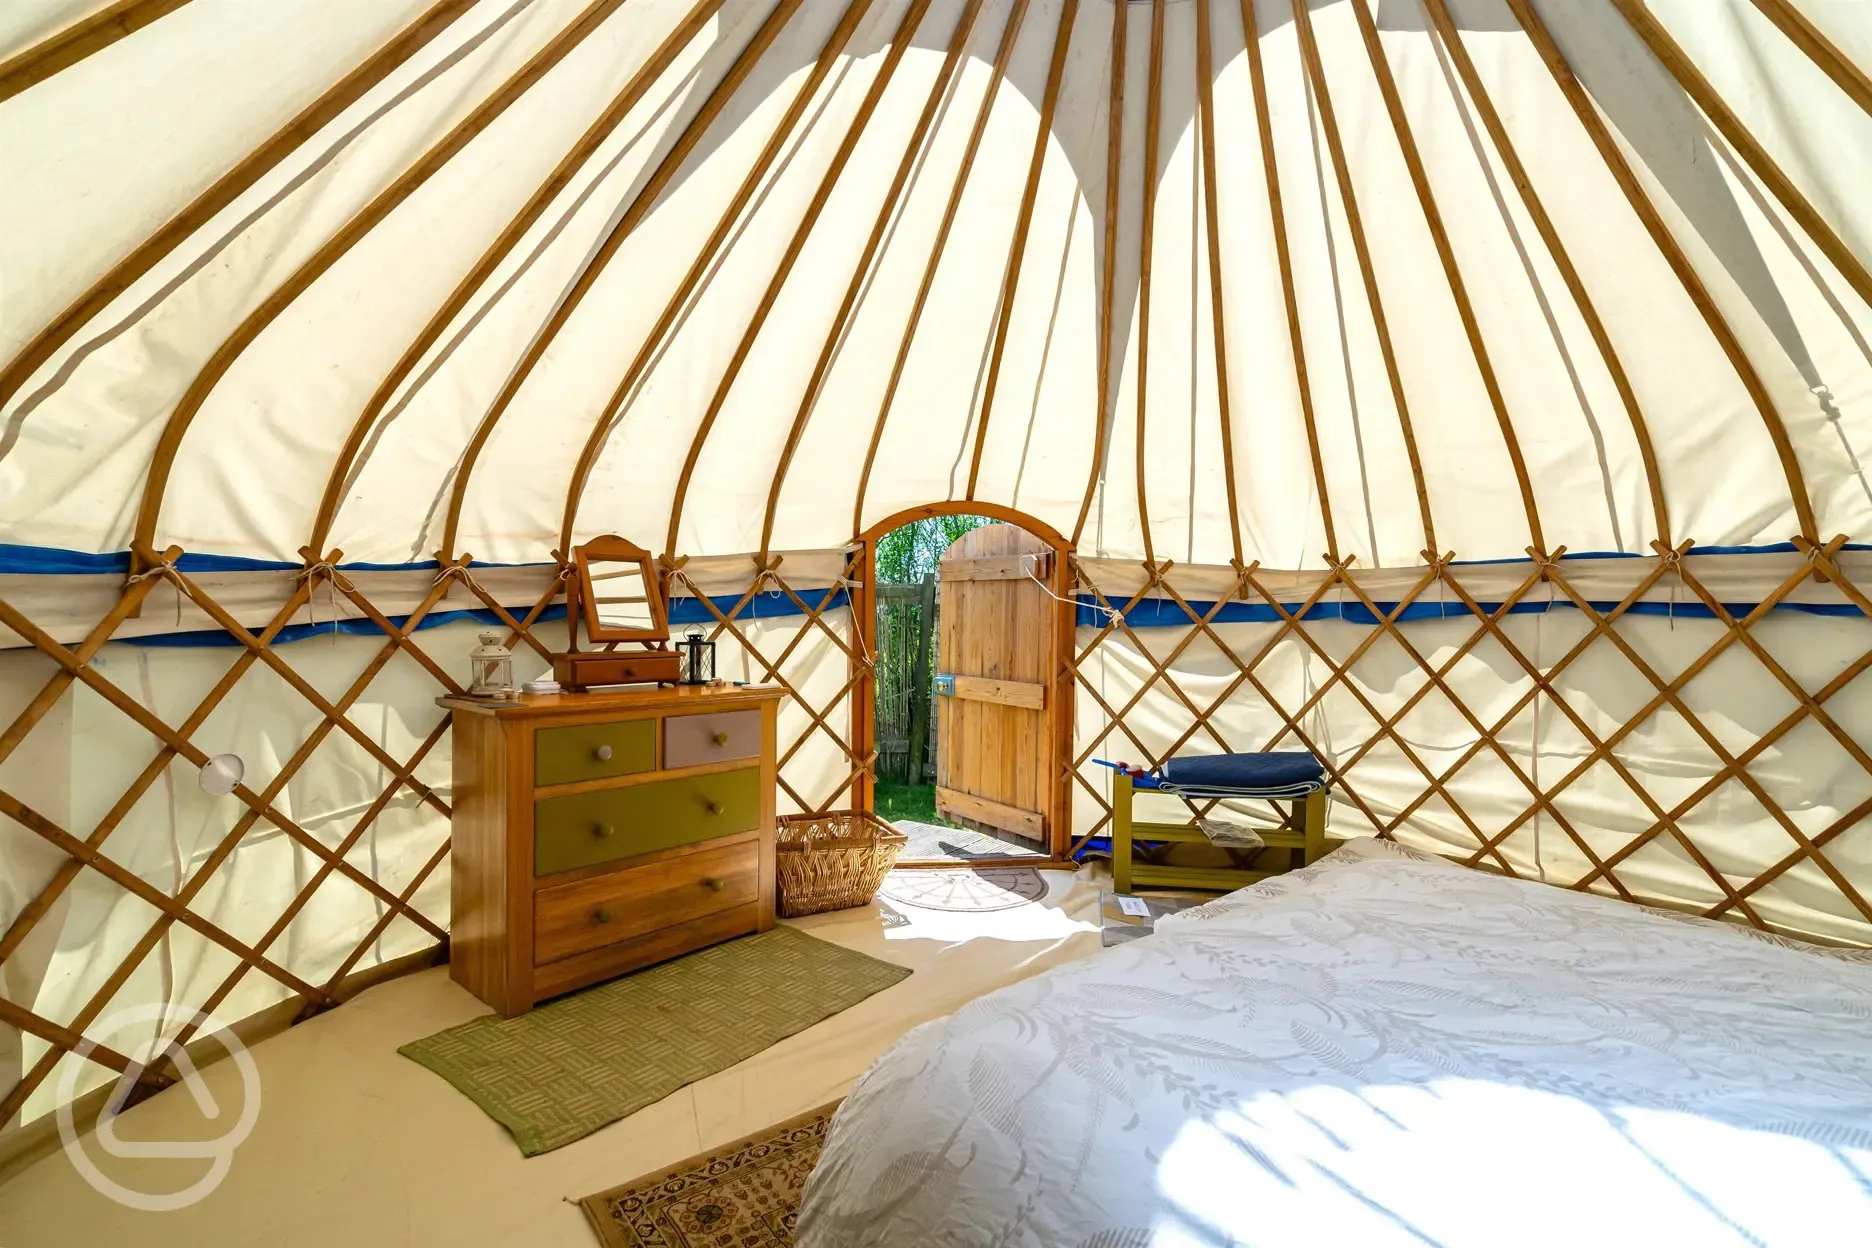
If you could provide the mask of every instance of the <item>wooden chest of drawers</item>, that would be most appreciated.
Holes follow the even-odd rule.
[[[456,981],[508,1018],[544,999],[732,937],[773,927],[775,912],[774,792],[776,687],[634,688],[522,698],[504,705],[448,696],[437,701],[453,712],[453,772],[451,974]]]

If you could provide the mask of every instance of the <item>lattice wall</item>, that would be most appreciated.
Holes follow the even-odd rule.
[[[1298,598],[1276,573],[1239,567],[1215,601],[1193,602],[1168,561],[1144,565],[1131,593],[1110,592],[1082,565],[1080,593],[1131,615],[1078,632],[1073,826],[1079,840],[1101,833],[1110,815],[1095,755],[1154,763],[1178,751],[1309,747],[1333,761],[1335,835],[1388,834],[1483,867],[1795,933],[1865,943],[1870,939],[1872,716],[1855,683],[1872,663],[1872,604],[1841,566],[1839,541],[1784,556],[1786,575],[1748,611],[1734,612],[1681,549],[1634,561],[1619,601],[1595,599],[1564,561],[1527,564],[1508,593],[1484,602],[1449,558],[1410,572],[1408,592],[1385,598],[1347,564],[1335,567]],[[0,787],[0,812],[40,854],[9,874],[19,892],[2,897],[0,1024],[20,1032],[19,1077],[0,1102],[5,1120],[44,1114],[60,1061],[84,1064],[83,1089],[129,1071],[139,1089],[164,1087],[171,1073],[109,1046],[71,1053],[98,1017],[138,992],[229,1017],[295,999],[307,1015],[336,1004],[363,969],[417,951],[446,952],[447,718],[431,700],[458,687],[475,623],[417,631],[431,611],[471,606],[495,613],[536,669],[561,638],[543,618],[558,597],[556,580],[523,612],[505,608],[462,561],[444,569],[408,616],[394,621],[330,561],[312,563],[264,625],[247,627],[181,569],[173,549],[148,564],[85,638],[64,644],[0,597],[0,622],[31,646],[4,654],[10,679],[32,664],[37,692],[0,710],[0,767],[62,731],[85,798],[58,809],[16,762]],[[710,618],[724,676],[781,683],[781,809],[847,806],[870,761],[853,746],[849,698],[864,666],[838,586],[796,589],[773,558],[754,561],[739,595],[700,597],[676,561],[671,584]],[[132,830],[153,801],[177,805],[207,755],[251,738],[265,726],[265,762],[224,804],[205,853],[183,861]],[[172,589],[218,624],[233,648],[135,651],[112,640],[156,589]],[[59,929],[62,900],[91,885],[147,919],[122,947]],[[60,1009],[38,1008],[51,960],[30,958],[35,937],[80,948],[96,972]],[[339,616],[370,632],[279,644],[287,627]],[[196,951],[185,986],[162,980],[176,941]],[[326,923],[323,908],[362,896],[366,923]],[[264,722],[227,716],[251,696],[275,708]],[[1137,623],[1149,603],[1182,626]],[[1231,621],[1240,606],[1260,607],[1265,621]],[[163,689],[141,678],[155,669],[179,675]],[[228,911],[230,890],[264,900]],[[161,1038],[186,1043],[191,1028],[177,1022]],[[319,769],[351,778],[334,793]]]
[[[1149,566],[1138,592],[1113,601],[1082,568],[1081,589],[1121,618],[1080,632],[1075,811],[1079,843],[1102,832],[1110,816],[1098,755],[1154,764],[1180,751],[1310,749],[1331,762],[1334,835],[1390,835],[1488,869],[1746,922],[1762,929],[1861,943],[1872,942],[1872,839],[1863,822],[1872,811],[1872,712],[1854,683],[1872,663],[1872,603],[1838,566],[1839,539],[1823,548],[1799,542],[1778,584],[1747,611],[1728,607],[1683,558],[1690,545],[1631,562],[1630,587],[1617,602],[1593,601],[1560,560],[1536,561],[1499,601],[1480,603],[1447,558],[1421,569],[1401,598],[1376,602],[1347,564],[1335,566],[1299,604],[1272,589],[1259,568],[1241,568],[1230,590],[1199,608],[1173,585],[1168,562]],[[1121,617],[1149,597],[1174,603],[1184,627],[1137,629]],[[1233,604],[1266,608],[1272,624],[1217,624]],[[1320,607],[1377,622],[1319,620]],[[1799,589],[1803,610],[1784,610]]]
[[[564,626],[543,619],[561,596],[554,577],[529,610],[509,610],[479,582],[466,559],[443,568],[414,610],[394,622],[331,560],[312,562],[265,625],[248,628],[179,566],[174,548],[148,563],[83,639],[66,645],[1,596],[0,623],[31,646],[0,653],[9,687],[36,690],[0,710],[0,768],[0,817],[8,887],[0,893],[0,1036],[14,1029],[0,1124],[35,1118],[52,1109],[60,1061],[80,1066],[66,1083],[81,1092],[128,1072],[140,1093],[167,1085],[174,1070],[161,1060],[144,1065],[111,1045],[80,1045],[87,1029],[118,1006],[159,1000],[181,1015],[152,1039],[186,1045],[194,1009],[230,1021],[296,998],[305,1017],[338,1003],[362,969],[428,949],[447,956],[448,717],[432,698],[459,690],[478,623],[417,629],[438,608],[488,611],[505,624],[523,678],[543,670]],[[724,677],[781,684],[789,691],[780,716],[780,810],[825,809],[849,801],[860,767],[849,744],[850,630],[842,596],[794,590],[773,557],[750,566],[746,591],[728,605],[701,596]],[[163,586],[206,615],[234,645],[149,650],[111,641]],[[218,804],[200,794],[195,775],[212,753],[238,751],[249,764],[247,779]],[[285,645],[281,637],[312,622],[331,632]],[[694,594],[677,564],[674,591]],[[84,966],[61,955],[73,945]],[[762,612],[783,602],[793,614]]]

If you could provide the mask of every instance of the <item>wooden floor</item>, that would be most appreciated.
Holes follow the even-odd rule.
[[[614,1186],[840,1097],[881,1051],[916,1024],[948,1013],[988,991],[1099,950],[1099,873],[1045,872],[1049,889],[1043,901],[985,914],[874,906],[794,921],[802,931],[914,968],[910,978],[831,1019],[563,1149],[525,1160],[507,1133],[440,1078],[395,1053],[398,1046],[486,1011],[438,969],[383,984],[338,1009],[254,1047],[262,1096],[257,1122],[220,1187],[198,1204],[172,1213],[136,1213],[93,1192],[62,1153],[46,1159],[0,1188],[0,1243],[6,1248],[61,1248],[103,1244],[185,1248],[441,1246],[597,1245],[574,1199]],[[204,1120],[186,1090],[174,1087],[124,1115],[117,1125],[124,1141],[214,1139],[223,1132]],[[203,1161],[112,1159],[85,1140],[107,1177],[152,1191],[178,1191],[205,1173]],[[239,1084],[232,1062],[209,1066],[205,1082],[228,1113],[238,1112]]]

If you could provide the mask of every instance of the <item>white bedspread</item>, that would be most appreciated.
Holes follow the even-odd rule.
[[[1158,923],[1156,933],[992,994],[906,1035],[858,1083],[838,1114],[797,1223],[799,1248],[995,1245],[1061,1248],[1329,1245],[1872,1245],[1872,965],[1542,885],[1500,878],[1360,840],[1304,871],[1267,881]]]

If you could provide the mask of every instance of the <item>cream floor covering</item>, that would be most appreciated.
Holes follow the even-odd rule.
[[[886,903],[794,921],[813,935],[914,968],[910,978],[839,1015],[561,1150],[524,1160],[508,1134],[444,1081],[395,1053],[398,1046],[486,1011],[439,968],[376,986],[344,1006],[254,1046],[262,1094],[258,1120],[220,1187],[194,1207],[162,1214],[129,1211],[93,1191],[63,1153],[43,1160],[0,1189],[0,1248],[57,1248],[111,1244],[216,1248],[246,1245],[585,1245],[595,1243],[580,1210],[567,1200],[602,1190],[838,1098],[886,1047],[920,1022],[950,1013],[969,999],[1099,949],[1097,872],[1045,872],[1049,892],[1041,902],[984,914],[942,912]],[[179,1087],[134,1108],[117,1122],[123,1140],[203,1139],[222,1134]],[[117,1182],[172,1192],[200,1178],[205,1162],[108,1159],[88,1137],[90,1153]],[[238,1072],[225,1060],[203,1072],[216,1101],[233,1113],[239,1097]]]

